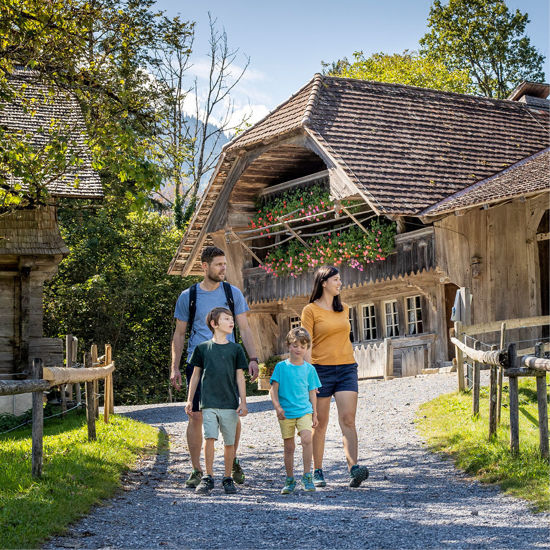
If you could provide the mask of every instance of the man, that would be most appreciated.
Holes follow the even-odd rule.
[[[224,251],[216,247],[206,247],[201,254],[201,261],[205,279],[196,288],[195,312],[189,337],[187,352],[186,379],[188,388],[193,371],[188,362],[196,346],[211,338],[211,332],[206,323],[206,316],[215,307],[231,308],[223,283],[226,273],[227,264]],[[185,341],[190,312],[191,288],[184,290],[178,299],[175,310],[176,326],[172,340],[171,383],[176,389],[181,389],[182,379],[179,366]],[[200,384],[195,393],[193,404],[193,415],[189,417],[186,435],[193,469],[186,483],[186,487],[197,487],[202,477],[202,471],[200,459],[202,443],[202,415],[199,408]],[[234,314],[244,346],[249,356],[248,368],[252,382],[258,377],[258,365],[255,347],[247,318],[248,305],[242,293],[237,287],[230,285],[234,309]],[[245,477],[237,457],[233,463],[232,476],[235,482],[242,484]],[[241,425],[239,419],[235,440],[235,455],[240,437]],[[228,338],[234,342],[233,334]]]

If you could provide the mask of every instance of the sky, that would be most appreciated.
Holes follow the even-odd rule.
[[[262,0],[206,0],[202,2],[183,0],[157,0],[156,7],[171,16],[180,14],[183,20],[196,21],[196,35],[194,47],[193,67],[189,70],[199,78],[199,85],[205,73],[206,54],[208,50],[208,11],[217,21],[218,28],[226,30],[229,47],[240,50],[236,60],[242,67],[249,56],[250,64],[234,95],[236,117],[247,111],[252,110],[251,122],[256,122],[297,91],[322,69],[321,61],[331,62],[343,57],[351,58],[354,51],[362,50],[367,56],[375,52],[394,53],[417,49],[419,39],[426,33],[426,23],[432,0],[311,0],[279,0],[273,3]],[[544,66],[547,82],[550,77],[549,42],[549,0],[505,0],[511,10],[519,9],[529,14],[530,22],[526,29],[534,47],[547,58]]]

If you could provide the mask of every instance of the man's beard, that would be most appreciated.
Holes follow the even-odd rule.
[[[210,281],[215,282],[223,282],[225,278],[225,272],[224,272],[220,274],[212,274],[209,272],[208,274],[207,272],[207,277]]]

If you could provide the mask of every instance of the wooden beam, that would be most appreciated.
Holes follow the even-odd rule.
[[[522,318],[513,319],[502,321],[497,321],[472,325],[463,325],[462,329],[463,333],[470,335],[475,334],[481,334],[491,332],[500,332],[503,321],[506,325],[506,330],[539,326],[550,325],[550,316],[542,316]]]
[[[505,360],[505,354],[502,350],[490,351],[484,351],[472,349],[464,344],[456,338],[452,337],[451,342],[467,356],[475,361],[489,365],[501,365]]]
[[[34,391],[32,395],[32,476],[38,478],[42,476],[43,453],[43,414],[44,408],[42,391]],[[33,359],[32,372],[33,381],[38,382],[42,377],[42,359]]]
[[[43,378],[51,383],[51,385],[58,385],[70,383],[95,381],[106,377],[112,373],[115,369],[114,363],[103,367],[86,368],[78,369],[72,368],[68,369],[63,367],[46,367],[42,370],[44,371]]]
[[[45,391],[50,389],[51,385],[48,381],[40,379],[36,380],[32,379],[30,380],[0,380],[0,396],[21,394],[39,391]]]
[[[246,250],[261,264],[263,264],[262,260],[248,247],[245,243],[235,232],[231,230],[229,233],[231,235],[240,243],[242,247]]]

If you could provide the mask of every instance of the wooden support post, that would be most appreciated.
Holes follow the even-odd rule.
[[[42,476],[43,454],[43,391],[34,391],[32,395],[32,476],[38,478]],[[34,380],[40,380],[42,377],[42,359],[33,359],[32,366],[32,376]]]
[[[472,392],[473,396],[472,411],[473,416],[479,416],[480,385],[480,365],[477,361],[473,361],[473,387]],[[474,344],[474,349],[478,350],[480,346],[480,342],[476,340]]]
[[[502,394],[503,382],[503,375],[504,367],[501,365],[498,370],[498,380],[497,403],[497,427],[500,423],[501,417]],[[501,323],[500,335],[499,350],[505,350],[505,340],[506,322]]]
[[[498,367],[494,365],[491,365],[490,370],[490,382],[489,405],[489,440],[493,439],[496,435],[497,427],[497,389]],[[491,347],[493,350],[498,349],[496,345]]]
[[[540,449],[541,457],[547,459],[550,457],[549,446],[548,418],[547,394],[546,377],[545,372],[536,377],[537,397],[538,408],[539,430]],[[535,346],[535,357],[542,357],[543,347],[543,343],[537,343]]]
[[[113,377],[112,372],[109,376],[109,413],[114,415],[114,392]],[[112,357],[112,348],[110,344],[107,344],[105,349],[106,365],[110,364],[114,364]]]
[[[109,422],[109,417],[111,405],[111,393],[112,375],[108,375],[104,381],[104,422],[107,423]],[[111,349],[110,345],[106,344],[105,347],[105,364],[107,367],[111,362]]]
[[[517,376],[509,376],[509,400],[510,422],[510,447],[512,454],[519,454],[519,406],[518,383]],[[508,346],[508,368],[512,369],[516,367],[516,345],[513,343]]]
[[[66,368],[72,368],[73,356],[72,346],[73,338],[72,334],[66,334],[66,360],[65,364]],[[61,397],[61,402],[62,416],[65,416],[67,409],[66,388],[66,384],[62,384],[60,387]]]
[[[96,419],[99,419],[99,383],[97,379],[92,382],[94,394],[94,414]],[[98,366],[98,356],[97,345],[93,344],[91,347],[91,367],[94,368]]]
[[[385,354],[385,365],[384,380],[391,380],[393,377],[393,347],[391,338],[384,338]]]
[[[465,391],[464,366],[464,362],[463,353],[461,349],[455,346],[455,354],[457,362],[457,367],[458,387],[459,391]],[[460,340],[461,335],[462,323],[460,322],[454,322],[455,337]]]
[[[88,437],[88,441],[96,441],[95,410],[96,410],[95,401],[94,382],[90,381],[85,383],[86,395],[86,407],[87,417]],[[88,363],[92,364],[91,354],[87,354],[87,360],[85,360],[85,368]]]

